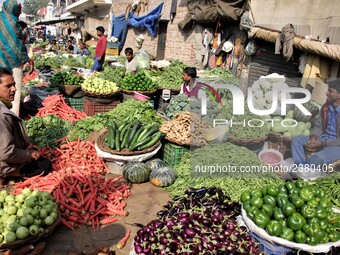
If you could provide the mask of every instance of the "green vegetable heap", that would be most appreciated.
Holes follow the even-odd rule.
[[[63,70],[55,73],[50,79],[50,84],[53,85],[80,85],[83,83],[84,79],[82,76],[76,75],[74,71],[67,71]]]
[[[54,147],[58,146],[58,142],[57,144],[56,141],[66,136],[72,124],[69,122],[61,119],[55,115],[50,115],[42,117],[38,116],[33,117],[28,121],[24,123],[31,143],[40,147]]]
[[[120,84],[124,77],[124,67],[119,67],[115,66],[111,67],[112,66],[106,66],[102,72],[97,75],[97,77],[98,77],[105,80],[110,81],[117,84]]]
[[[154,90],[158,87],[151,79],[146,76],[144,72],[139,72],[136,74],[130,74],[132,73],[127,74],[121,82],[121,88],[127,90],[146,91]]]
[[[105,113],[96,114],[92,117],[88,117],[84,119],[77,121],[73,127],[68,135],[68,139],[74,141],[78,139],[82,140],[86,140],[91,132],[98,131],[101,129],[109,126],[114,119],[118,125],[119,125],[125,122],[130,121],[138,120],[142,123],[146,125],[150,124],[154,124],[159,125],[163,123],[163,119],[157,115],[156,111],[152,109],[152,107],[149,102],[145,101],[138,101],[134,99],[129,99],[119,104],[115,108]]]
[[[251,191],[243,192],[241,196],[241,200],[248,217],[256,223],[260,227],[265,229],[269,235],[280,237],[293,242],[314,245],[322,243],[335,242],[340,240],[340,234],[339,229],[340,225],[340,214],[333,211],[331,200],[323,190],[311,183],[305,182],[300,179],[295,182],[287,182],[283,185],[268,185]]]
[[[192,171],[190,171],[193,162],[196,162],[199,157],[201,157],[199,164],[210,164],[210,163],[227,165],[227,163],[222,161],[225,154],[228,159],[232,155],[237,164],[243,163],[244,160],[246,160],[245,164],[252,164],[259,165],[260,163],[253,152],[249,151],[244,147],[240,147],[227,143],[225,143],[218,146],[211,147],[210,145],[196,150],[194,152],[198,151],[198,153],[187,153],[182,156],[180,164],[175,167],[175,170],[178,176],[174,184],[166,188],[172,196],[183,195],[185,190],[189,187],[196,188],[203,187],[219,187],[223,190],[228,193],[233,201],[240,201],[240,196],[243,191],[250,191],[254,189],[258,189],[268,184],[273,184],[277,185],[285,182],[277,176],[268,174],[264,176],[254,173],[247,173],[247,175],[243,177],[240,175],[235,177],[225,174],[225,178],[212,178],[207,177],[207,174],[194,175]],[[221,155],[216,157],[215,154]],[[207,162],[200,163],[205,160]]]
[[[42,233],[55,222],[58,216],[58,207],[50,193],[46,192],[41,192],[38,190],[31,191],[27,188],[22,191],[22,193],[15,196],[10,194],[5,190],[0,191],[0,216],[1,214],[0,223],[0,243],[10,243],[19,240],[23,240],[33,236],[36,236]]]

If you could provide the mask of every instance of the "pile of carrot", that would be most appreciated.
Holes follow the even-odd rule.
[[[27,73],[23,78],[22,83],[24,84],[28,82],[29,82],[29,81],[34,79],[37,78],[38,74],[39,73],[35,70],[30,74]]]
[[[46,176],[36,176],[25,180],[24,182],[18,183],[14,186],[14,193],[18,194],[26,187],[43,191],[53,192],[53,195],[60,208],[63,224],[70,229],[75,229],[81,224],[91,225],[93,230],[98,230],[100,225],[112,223],[119,220],[113,216],[124,216],[128,214],[124,209],[126,205],[125,200],[131,193],[129,184],[120,180],[122,176],[115,178],[105,178],[104,174],[109,171],[105,163],[97,156],[94,144],[88,141],[77,141],[73,142],[67,142],[58,149],[44,148],[39,150],[42,155],[49,158],[52,161],[53,171]]]
[[[54,114],[61,118],[61,119],[66,120],[72,122],[86,118],[86,114],[84,112],[76,110],[76,109],[67,105],[62,95],[58,94],[55,95],[47,96],[43,102],[43,107],[39,109],[37,114],[35,115],[38,116],[44,116]]]

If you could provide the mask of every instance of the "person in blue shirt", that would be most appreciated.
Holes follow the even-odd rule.
[[[295,164],[301,164],[315,168],[322,166],[322,167],[331,164],[340,159],[340,79],[336,79],[328,82],[328,87],[326,103],[321,107],[317,122],[313,128],[310,136],[297,136],[292,138],[292,156]],[[306,152],[312,156],[308,157],[306,156]]]

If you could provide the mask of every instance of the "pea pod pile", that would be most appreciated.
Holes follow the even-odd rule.
[[[257,226],[265,229],[269,235],[280,237],[284,239],[298,243],[305,243],[309,245],[314,245],[331,242],[335,242],[340,240],[340,214],[333,211],[331,201],[322,189],[320,189],[315,185],[298,180],[295,182],[286,181],[285,185],[269,185],[265,186],[261,189],[254,190],[250,192],[243,192],[241,196],[241,200],[248,217],[255,222]]]
[[[119,127],[114,120],[108,127],[109,129],[109,133],[106,139],[107,146],[111,149],[118,151],[120,151],[124,148],[128,148],[129,151],[133,151],[137,150],[139,151],[144,150],[151,147],[156,144],[161,137],[161,133],[157,125],[143,125],[138,119],[132,123],[130,122],[123,122]]]
[[[134,249],[137,254],[241,254],[264,254],[260,249],[258,245],[251,237],[244,226],[241,227],[236,224],[236,217],[240,212],[240,204],[231,201],[229,197],[219,188],[214,187],[210,188],[188,189],[185,195],[181,196],[175,197],[164,206],[164,209],[157,213],[158,219],[153,220],[138,230],[134,240]]]

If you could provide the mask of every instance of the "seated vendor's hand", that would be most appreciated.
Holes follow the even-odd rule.
[[[323,142],[318,140],[310,140],[307,144],[306,148],[312,151],[316,151],[315,150],[323,148],[325,146]]]
[[[40,152],[36,151],[34,151],[31,153],[31,157],[36,160],[40,157]]]

